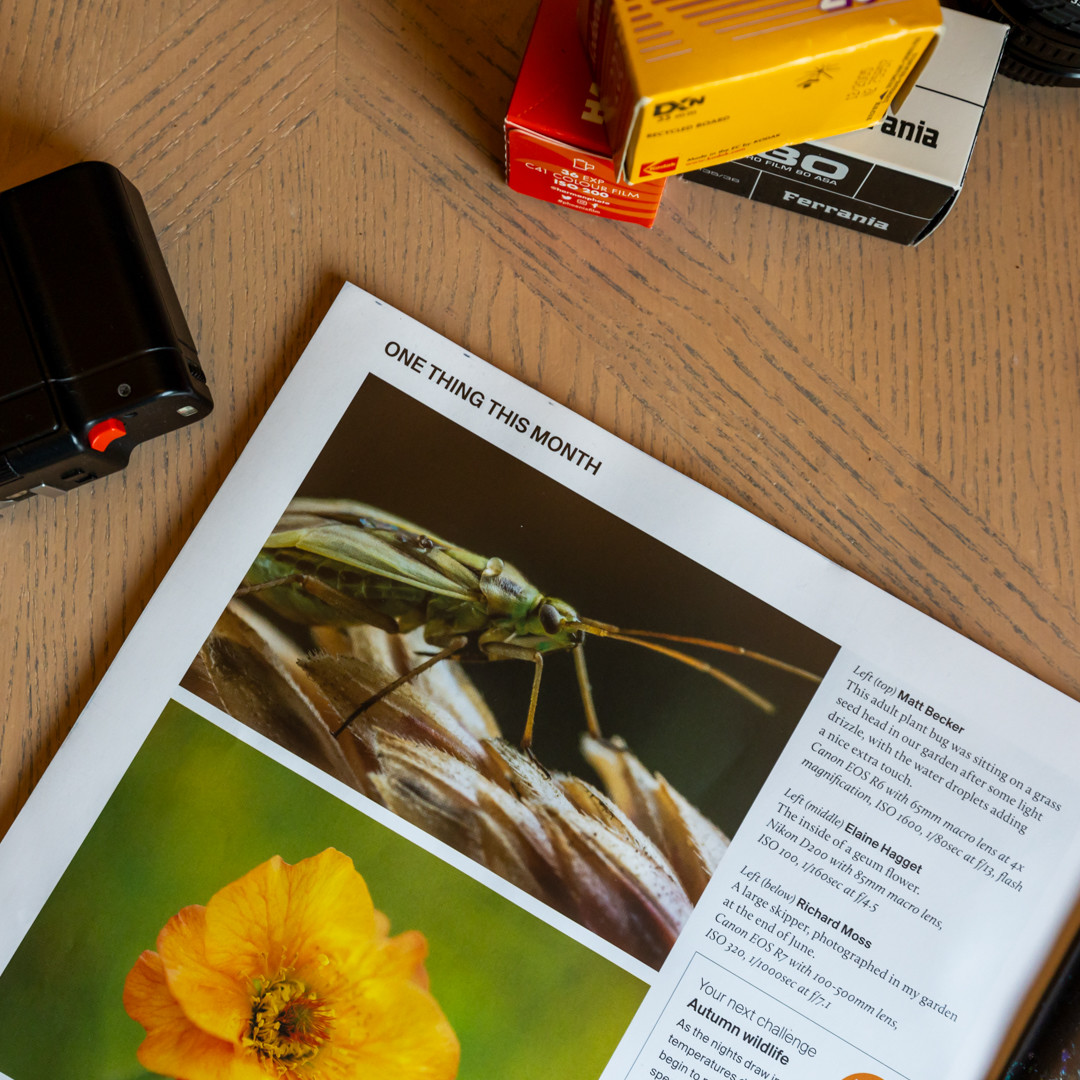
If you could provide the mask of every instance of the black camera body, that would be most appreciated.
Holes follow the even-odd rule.
[[[82,162],[0,193],[0,507],[33,494],[59,494],[126,466],[133,446],[207,416],[213,405],[197,352],[139,192],[116,168],[101,162]]]

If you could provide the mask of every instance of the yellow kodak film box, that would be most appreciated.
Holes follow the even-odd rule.
[[[942,17],[938,0],[579,0],[579,27],[601,93],[605,122],[622,179],[632,184],[701,168],[789,144],[864,128],[884,118],[893,99],[901,100],[941,31]]]

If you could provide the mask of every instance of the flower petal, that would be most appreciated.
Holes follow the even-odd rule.
[[[349,857],[331,848],[291,866],[277,855],[218,892],[207,905],[206,958],[211,965],[250,978],[276,975],[277,971],[325,963],[327,957],[349,958],[370,948],[376,934],[374,910],[368,889]]]
[[[170,992],[161,960],[157,953],[148,950],[141,954],[125,981],[123,1001],[128,1014],[146,1029],[147,1035],[137,1051],[138,1060],[148,1070],[182,1080],[265,1080],[265,1075],[255,1062],[238,1057],[231,1043],[213,1037],[192,1024]]]
[[[411,981],[422,989],[427,989],[429,981],[424,962],[428,953],[427,941],[420,931],[407,931],[394,937],[384,940],[365,957],[360,959],[353,968],[354,976],[366,978],[401,978]]]
[[[191,1022],[208,1034],[237,1046],[250,1017],[251,998],[249,981],[232,971],[210,964],[205,952],[206,909],[200,905],[191,905],[183,909],[167,923],[158,936],[157,945],[169,990]]]
[[[461,1048],[452,1028],[432,996],[412,983],[396,979],[376,979],[354,986],[351,994],[343,997],[336,1021],[334,1040],[319,1059],[319,1080],[353,1080],[356,1076],[368,1080],[452,1080],[457,1075]]]

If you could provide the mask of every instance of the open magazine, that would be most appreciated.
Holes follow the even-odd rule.
[[[1003,1058],[1080,892],[1080,706],[354,287],[346,286],[0,847],[0,1074],[12,1080],[338,1078],[580,1080],[977,1080]]]

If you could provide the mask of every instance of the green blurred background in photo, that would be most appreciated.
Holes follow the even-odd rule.
[[[122,1008],[123,981],[142,949],[154,948],[156,936],[169,918],[187,904],[205,904],[216,891],[277,853],[291,864],[333,846],[350,856],[367,883],[375,905],[391,919],[391,933],[417,929],[428,938],[431,988],[463,1045],[460,1080],[590,1080],[598,1076],[647,989],[641,981],[411,842],[176,703],[169,704],[0,980],[0,1069],[16,1080],[130,1080],[151,1075],[137,1064],[135,1053],[144,1031]]]

